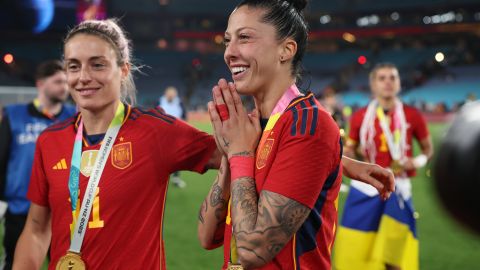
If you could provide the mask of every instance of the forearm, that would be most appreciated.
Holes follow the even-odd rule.
[[[49,248],[51,239],[51,220],[49,208],[32,203],[30,207],[28,217],[22,233],[17,243],[15,252],[13,269],[17,270],[24,269],[40,269]]]
[[[223,157],[221,163],[216,179],[213,184],[199,211],[198,236],[202,246],[207,249],[213,249],[223,245],[223,238],[229,198],[230,194],[230,174],[228,166],[228,161],[226,157]]]
[[[305,220],[310,213],[310,209],[303,205],[295,201],[276,193],[263,190],[258,198],[254,179],[249,177],[244,177],[233,181],[232,186],[232,195],[231,212],[233,224],[233,231],[236,239],[236,243],[239,261],[245,269],[255,268],[260,267],[270,262],[283,248],[292,238],[294,234]]]
[[[231,204],[231,212],[233,228],[233,232],[236,242],[238,257],[242,266],[246,269],[253,267],[259,267],[269,262],[273,257],[264,255],[261,249],[267,243],[266,234],[268,231],[257,230],[256,225],[258,217],[258,198],[253,178],[245,177],[239,179],[235,179],[231,188],[232,199]]]
[[[24,232],[20,237],[15,250],[15,255],[14,260],[13,269],[18,270],[24,269],[27,270],[36,269],[40,269],[47,254],[48,248],[50,242],[50,238],[44,237],[38,237],[30,233]]]
[[[36,232],[26,227],[22,233],[17,243],[14,260],[13,269],[18,270],[24,269],[26,270],[37,269],[41,269],[42,264],[46,257],[50,243],[51,239],[51,235],[50,231]]]
[[[434,150],[433,149],[433,145],[431,137],[430,136],[420,142],[422,153],[422,154],[426,155],[428,159],[431,159],[433,155]]]
[[[351,167],[354,161],[353,159],[346,155],[345,156],[345,151],[344,154],[342,157],[343,174],[348,177],[350,178],[354,178],[353,177],[351,170]]]

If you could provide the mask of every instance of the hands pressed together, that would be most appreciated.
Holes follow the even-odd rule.
[[[214,130],[214,134],[218,148],[221,150],[223,154],[229,157],[241,153],[254,155],[261,133],[261,129],[258,110],[254,109],[252,113],[248,114],[242,103],[241,99],[236,90],[235,86],[232,82],[228,83],[225,79],[221,79],[213,89],[213,101],[208,103],[208,109]]]

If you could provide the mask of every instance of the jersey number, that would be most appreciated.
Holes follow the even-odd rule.
[[[104,227],[104,221],[100,219],[100,207],[99,192],[99,188],[97,188],[95,194],[91,215],[91,220],[88,224],[88,229],[100,228]],[[72,215],[73,219],[71,224],[70,225],[70,229],[71,233],[73,231],[75,222],[77,221],[80,210],[80,199],[78,199],[77,202],[77,206],[76,211],[72,211]],[[69,197],[69,202],[71,201]]]
[[[380,136],[380,144],[379,151],[382,152],[388,152],[388,147],[386,138],[385,134],[382,133]]]

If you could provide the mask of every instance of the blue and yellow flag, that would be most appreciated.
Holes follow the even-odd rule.
[[[351,186],[345,205],[341,224],[338,229],[335,242],[333,263],[334,269],[341,270],[385,270],[385,264],[396,266],[406,270],[419,270],[418,261],[419,245],[417,237],[414,210],[411,197],[405,200],[400,193],[393,193],[387,201],[383,201],[378,195],[367,194],[354,186]]]

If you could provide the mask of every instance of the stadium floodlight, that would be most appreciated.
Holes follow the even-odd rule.
[[[328,15],[324,15],[320,17],[320,23],[323,24],[329,24],[327,23],[331,22],[331,16],[327,14]]]
[[[400,16],[398,12],[393,12],[392,14],[391,12],[390,18],[394,21],[396,21],[400,19]]]
[[[437,52],[435,56],[435,60],[439,63],[443,62],[445,58],[445,55],[441,52]]]
[[[350,43],[354,43],[356,40],[356,39],[355,35],[352,34],[348,32],[345,32],[342,37],[343,37],[344,40]]]
[[[426,15],[423,19],[424,24],[428,24],[432,23],[432,21],[431,17],[427,16]]]
[[[9,53],[8,53],[4,55],[3,60],[6,64],[10,64],[13,63],[14,59],[13,55]]]

